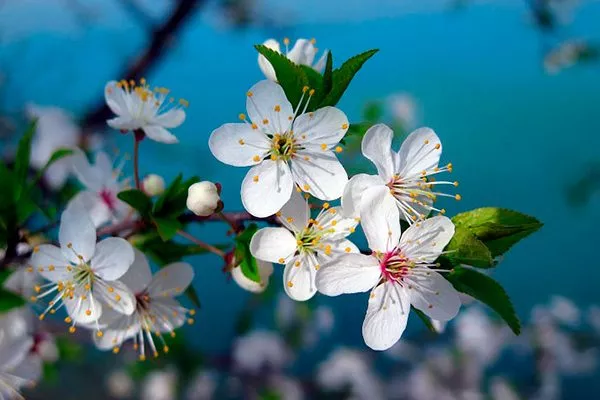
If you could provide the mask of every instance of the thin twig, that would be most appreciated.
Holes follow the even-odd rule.
[[[221,258],[225,258],[226,257],[226,253],[220,249],[212,245],[206,243],[198,239],[186,232],[181,230],[180,229],[177,233],[181,236],[187,239],[200,247],[205,249],[221,257]]]

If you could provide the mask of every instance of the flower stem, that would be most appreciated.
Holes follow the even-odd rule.
[[[221,257],[221,258],[225,258],[226,254],[225,252],[218,248],[212,245],[206,243],[198,239],[186,232],[180,229],[177,233],[182,237],[183,237],[192,242],[200,247]]]

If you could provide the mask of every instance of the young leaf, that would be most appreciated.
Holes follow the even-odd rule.
[[[378,49],[373,49],[357,55],[349,59],[339,68],[333,71],[332,76],[333,84],[331,90],[323,100],[318,108],[326,106],[335,106],[339,101],[357,72],[358,72],[367,60],[371,58],[374,54],[378,52]]]
[[[513,306],[508,296],[500,284],[490,277],[475,270],[460,267],[456,267],[446,277],[457,290],[470,296],[486,304],[502,317],[514,333],[518,335],[521,328],[520,323]]]
[[[200,308],[201,308],[201,303],[198,295],[195,289],[191,284],[187,289],[186,288],[185,294],[195,307]]]
[[[445,251],[448,252],[446,256],[455,264],[465,264],[476,267],[485,268],[489,268],[494,266],[492,256],[490,251],[482,241],[481,241],[467,229],[460,226],[455,226],[455,233],[448,245],[446,246]]]
[[[323,76],[323,90],[324,94],[328,94],[331,90],[333,86],[333,65],[332,54],[330,50],[327,55],[326,64]]]
[[[128,189],[130,190],[125,190],[118,193],[117,197],[124,202],[128,204],[133,208],[139,212],[144,217],[148,216],[152,207],[152,202],[150,198],[143,192],[137,189]]]
[[[308,80],[308,85],[310,89],[314,89],[314,92],[307,106],[306,111],[308,112],[316,110],[318,106],[327,93],[324,89],[323,76],[311,67],[304,65],[300,65],[301,68],[305,74]]]
[[[161,213],[164,206],[167,201],[176,194],[179,189],[183,177],[180,173],[175,179],[166,189],[163,193],[158,199],[154,205],[153,210],[153,214],[157,215],[157,214]]]
[[[182,229],[183,227],[182,223],[175,219],[170,219],[158,218],[154,217],[153,220],[157,228],[158,233],[163,241],[167,241],[171,239],[176,235],[178,231]]]
[[[252,255],[250,251],[249,244],[252,237],[258,229],[257,224],[251,224],[239,235],[235,239],[235,259],[239,261],[239,266],[243,274],[249,279],[255,282],[260,282],[260,278],[258,266],[256,259]]]
[[[6,290],[0,288],[0,313],[4,313],[9,311],[15,308],[20,307],[26,304],[26,301],[22,297],[15,294]]]
[[[411,312],[414,312],[420,319],[426,327],[430,332],[438,334],[438,333],[433,324],[430,318],[426,316],[423,312],[411,306]]]
[[[33,120],[29,125],[22,138],[20,139],[16,155],[14,169],[16,178],[18,181],[21,187],[23,187],[26,180],[30,162],[31,146],[32,139],[36,131],[37,120]]]
[[[255,47],[261,55],[263,55],[271,64],[275,71],[278,83],[280,84],[284,91],[288,100],[294,109],[297,107],[303,92],[303,88],[310,85],[308,79],[301,67],[291,61],[285,56],[263,45],[255,45]]]
[[[501,255],[508,251],[512,246],[524,238],[540,229],[543,225],[540,221],[533,217],[511,210],[501,208],[487,207],[473,210],[456,215],[452,219],[456,226],[464,227],[472,233],[488,247],[493,257]]]

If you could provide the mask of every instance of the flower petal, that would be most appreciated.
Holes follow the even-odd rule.
[[[209,141],[209,147],[213,155],[220,161],[226,164],[234,166],[249,166],[258,164],[265,158],[270,148],[270,142],[266,135],[257,129],[253,129],[249,124],[241,123],[231,123],[223,125],[212,132]]]
[[[183,326],[187,319],[186,311],[177,300],[170,297],[161,297],[153,299],[151,306],[151,312],[155,315],[160,315],[161,317],[156,321],[154,325],[158,330],[159,332],[164,333],[171,332],[180,327]]]
[[[174,297],[182,294],[191,284],[194,277],[194,269],[187,263],[181,262],[177,262],[168,265],[157,272],[148,287],[148,293],[152,298],[163,297]]]
[[[104,90],[106,102],[111,111],[117,115],[127,114],[128,110],[126,102],[124,90],[121,88],[117,87],[117,81],[109,81],[105,86],[105,90]]]
[[[370,296],[367,311],[363,325],[362,331],[365,342],[372,350],[385,350],[393,346],[400,338],[406,327],[410,308],[410,302],[408,296],[403,288],[399,286],[393,287],[394,284],[388,282],[378,286]]]
[[[102,330],[103,334],[100,338],[97,334],[93,334],[94,343],[99,350],[110,350],[120,346],[127,340],[133,337],[140,329],[139,322],[135,321],[132,316],[122,315],[107,328]]]
[[[61,249],[53,245],[43,244],[34,249],[30,262],[30,264],[35,270],[39,272],[41,276],[53,282],[64,281],[71,279],[72,273],[67,271],[67,266],[71,266],[69,262],[65,257]]]
[[[294,232],[300,232],[307,226],[310,216],[310,212],[308,202],[300,192],[293,190],[290,199],[282,208],[278,214],[278,219],[285,227]]]
[[[287,54],[287,58],[293,62],[297,64],[302,65],[312,66],[317,50],[316,49],[311,41],[306,39],[301,38],[296,41],[293,47]]]
[[[329,53],[329,50],[325,50],[322,55],[317,62],[313,65],[313,70],[314,68],[317,72],[322,73],[326,65],[327,57]]]
[[[103,284],[95,283],[93,289],[95,299],[106,305],[111,309],[119,313],[126,315],[132,315],[136,308],[136,300],[134,294],[125,284],[119,281],[110,281]]]
[[[144,292],[152,280],[152,273],[147,257],[139,250],[134,248],[134,260],[132,264],[125,274],[118,279],[123,283],[136,295]]]
[[[330,241],[336,241],[345,238],[353,232],[358,224],[358,219],[353,217],[349,218],[343,216],[341,207],[331,207],[320,212],[316,219],[319,229],[323,231],[323,237]]]
[[[412,225],[405,231],[400,240],[400,247],[407,257],[414,261],[432,262],[436,260],[453,236],[455,231],[455,227],[452,221],[448,217],[442,216],[436,216]]]
[[[365,193],[361,202],[361,224],[371,250],[385,252],[393,249],[399,242],[401,231],[399,216],[399,212],[394,199],[386,186],[379,186],[368,189]]]
[[[102,304],[93,296],[89,294],[92,292],[85,291],[85,293],[82,288],[74,290],[74,296],[71,298],[67,296],[63,298],[67,313],[72,318],[75,323],[82,324],[90,324],[95,322],[102,316]]]
[[[79,149],[76,149],[71,157],[73,172],[81,184],[85,186],[88,189],[94,191],[100,191],[103,187],[105,178],[100,168],[93,168],[84,152]]]
[[[287,295],[292,299],[296,301],[305,301],[313,297],[317,291],[315,281],[315,277],[317,272],[315,267],[317,264],[315,257],[303,255],[296,256],[286,264],[283,275],[284,289]]]
[[[288,131],[292,123],[292,119],[294,114],[292,107],[280,85],[270,80],[264,80],[257,83],[248,91],[246,105],[248,116],[252,122],[265,131],[272,134],[277,133],[282,133]]]
[[[339,198],[342,194],[345,186],[348,181],[348,177],[344,168],[332,151],[316,151],[302,150],[292,163],[292,173],[294,180],[301,189],[322,200],[334,200]]]
[[[172,134],[166,129],[161,126],[155,125],[148,125],[142,127],[145,134],[151,139],[155,141],[167,144],[171,144],[178,143],[179,141],[176,136]]]
[[[411,133],[404,141],[401,146],[399,153],[399,167],[397,171],[400,176],[407,177],[420,174],[424,170],[429,170],[438,166],[442,150],[440,139],[432,129],[428,128],[419,128]],[[435,148],[439,145],[439,149]]]
[[[429,317],[441,321],[447,321],[453,318],[458,314],[461,304],[458,293],[448,281],[440,274],[426,268],[418,267],[414,269],[409,277],[404,280],[413,288],[408,290],[408,294],[412,305],[423,312]]]
[[[319,292],[329,296],[335,296],[343,294],[364,292],[373,288],[379,281],[381,273],[377,259],[374,257],[361,254],[344,254],[327,264],[323,265],[317,274],[316,282]]]
[[[69,205],[73,204],[86,210],[95,227],[99,227],[108,222],[112,219],[113,215],[107,204],[98,196],[96,192],[88,191],[81,191],[74,196],[69,202]]]
[[[174,108],[156,116],[153,121],[154,124],[170,129],[172,128],[176,128],[184,122],[186,118],[186,114],[184,110],[176,108]]]
[[[308,144],[312,144],[316,146],[324,146],[328,149],[330,149],[339,143],[348,130],[349,124],[347,117],[342,111],[337,108],[328,106],[319,109],[313,112],[303,114],[297,117],[293,125],[294,135],[299,145]]]
[[[251,280],[244,275],[242,271],[241,267],[237,266],[231,272],[232,279],[242,288],[253,293],[261,293],[268,287],[269,279],[273,272],[273,267],[272,263],[263,261],[257,258],[257,263],[260,280],[260,282],[256,282]]]
[[[113,129],[122,130],[126,131],[133,130],[140,128],[139,122],[127,116],[118,117],[107,120],[107,124]]]
[[[274,69],[269,61],[263,55],[259,54],[258,57],[258,63],[259,67],[267,79],[273,81],[277,81],[276,74]],[[269,39],[263,43],[264,46],[281,54],[280,46],[279,42],[273,39]]]
[[[361,146],[363,155],[372,162],[376,166],[379,175],[386,183],[391,180],[395,172],[394,167],[394,156],[391,148],[394,132],[389,127],[384,124],[378,124],[371,127],[364,135]]]
[[[103,280],[112,281],[117,279],[124,275],[133,263],[135,256],[132,246],[126,240],[121,238],[112,237],[103,240],[97,244],[96,253],[90,262],[91,267],[95,274],[102,278]]]
[[[94,254],[96,245],[96,229],[89,215],[81,205],[72,203],[66,208],[61,217],[61,221],[59,231],[59,241],[64,257],[68,260],[75,264],[79,264],[82,260],[89,261]]]
[[[246,210],[251,214],[260,218],[266,217],[274,214],[281,209],[290,198],[293,188],[293,184],[292,175],[289,168],[285,163],[280,161],[265,160],[261,163],[251,168],[243,180],[241,188],[241,196],[242,202]]]
[[[326,264],[334,260],[340,256],[353,253],[360,253],[360,251],[356,245],[349,240],[345,239],[340,239],[332,241],[328,240],[322,240],[321,244],[330,251],[319,251],[317,254],[317,259],[320,265]]]
[[[360,203],[365,191],[371,187],[378,186],[382,186],[386,185],[379,175],[357,174],[350,179],[345,187],[341,200],[342,209],[344,214],[349,217],[360,217]]]
[[[287,263],[296,251],[297,245],[295,237],[285,228],[267,227],[261,229],[255,233],[250,242],[250,250],[252,255],[256,258],[265,261],[282,264]]]

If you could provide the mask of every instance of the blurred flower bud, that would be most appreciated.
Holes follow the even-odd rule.
[[[110,373],[107,378],[106,382],[108,391],[111,396],[118,399],[131,397],[134,389],[134,383],[132,379],[125,371],[121,370],[115,370]]]
[[[156,196],[160,195],[164,192],[165,188],[165,183],[164,179],[160,176],[155,174],[149,174],[144,178],[142,186],[147,195],[152,196]]]
[[[48,363],[55,363],[59,358],[59,351],[55,341],[53,337],[48,334],[44,339],[40,341],[37,347],[37,352],[42,360]]]
[[[220,206],[220,199],[218,187],[213,183],[208,181],[204,181],[193,184],[189,187],[187,200],[186,204],[188,209],[198,216],[208,216],[214,213]]]

